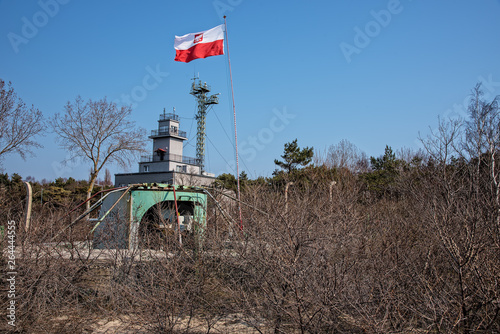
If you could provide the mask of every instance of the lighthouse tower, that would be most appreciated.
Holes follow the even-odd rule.
[[[186,132],[180,130],[179,116],[175,114],[175,107],[173,113],[165,113],[161,114],[158,121],[158,128],[151,131],[150,139],[153,139],[153,155],[141,156],[141,162],[139,162],[139,172],[149,173],[150,172],[156,172],[173,171],[192,174],[201,174],[201,169],[196,159],[183,156],[183,143],[187,138]]]
[[[213,182],[214,178],[214,174],[208,173],[202,170],[202,161],[196,158],[183,156],[183,144],[187,137],[186,131],[180,131],[180,122],[179,117],[175,112],[175,107],[172,113],[166,113],[165,108],[159,116],[157,129],[151,131],[149,138],[153,140],[153,145],[152,154],[141,157],[138,173],[129,173],[115,174],[115,186],[125,186],[130,184],[145,183],[157,183],[181,185],[207,185]]]

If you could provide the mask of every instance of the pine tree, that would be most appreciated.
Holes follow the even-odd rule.
[[[280,161],[276,159],[274,161],[275,164],[280,167],[288,173],[292,173],[294,171],[298,169],[298,166],[305,166],[309,164],[312,160],[313,154],[313,148],[306,147],[302,149],[298,148],[297,139],[291,142],[284,145],[284,154],[280,157],[285,161]]]

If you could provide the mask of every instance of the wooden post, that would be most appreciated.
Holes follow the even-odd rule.
[[[26,202],[25,222],[25,231],[28,232],[30,224],[31,215],[32,203],[32,188],[29,182],[24,181],[25,184],[27,189]]]
[[[294,184],[294,182],[288,182],[286,183],[285,192],[285,212],[287,215],[288,211],[288,190],[289,186]]]
[[[333,198],[333,188],[335,184],[336,186],[336,181],[331,181],[329,189],[329,194],[330,202],[332,202]]]
[[[176,216],[177,224],[178,238],[179,244],[182,248],[182,238],[180,228],[180,221],[178,208],[177,203],[177,199],[176,194],[175,185],[171,186],[173,187],[174,200]]]

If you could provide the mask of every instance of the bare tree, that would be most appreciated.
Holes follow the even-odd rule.
[[[362,151],[352,143],[345,139],[342,139],[339,143],[335,145],[331,145],[328,149],[327,156],[327,163],[329,167],[336,168],[344,168],[349,170],[353,172],[365,172],[367,169],[369,164],[368,159],[365,152]]]
[[[494,199],[491,210],[496,212],[496,227],[492,232],[496,237],[497,247],[500,247],[500,166],[499,162],[500,158],[500,108],[499,104],[500,96],[496,96],[492,101],[486,101],[483,96],[484,95],[479,82],[472,91],[472,97],[468,109],[470,118],[465,125],[465,140],[462,145],[468,157],[475,162],[475,184],[479,184],[480,181],[486,177],[482,174],[487,174],[485,188],[490,190],[488,197]]]
[[[396,153],[397,160],[398,159],[404,161],[406,165],[417,166],[422,163],[427,162],[426,160],[428,157],[427,152],[423,149],[413,150],[415,149],[405,147],[401,147]]]
[[[424,172],[417,185],[424,188],[414,192],[416,199],[426,207],[421,210],[424,224],[428,221],[438,237],[440,248],[444,251],[440,257],[440,266],[447,266],[450,270],[440,271],[441,281],[447,283],[439,289],[447,293],[436,294],[429,290],[434,305],[443,304],[437,312],[454,314],[455,320],[447,319],[446,327],[464,333],[492,330],[498,322],[500,308],[497,302],[500,293],[497,283],[493,283],[498,276],[500,267],[498,261],[500,226],[499,189],[500,172],[498,168],[499,134],[500,117],[497,97],[489,103],[483,99],[479,84],[473,90],[469,109],[469,117],[466,121],[456,120],[439,121],[438,131],[432,133],[423,143],[433,162],[432,168]],[[437,290],[436,285],[427,284]]]
[[[0,160],[5,154],[12,153],[18,153],[24,159],[27,154],[32,154],[32,149],[38,147],[42,147],[38,142],[34,140],[34,137],[42,133],[45,127],[42,112],[33,106],[30,108],[17,96],[10,84],[6,87],[5,82],[0,78]]]
[[[430,159],[441,166],[444,166],[451,161],[452,157],[456,157],[460,156],[459,142],[462,136],[463,120],[459,119],[451,119],[443,120],[438,117],[438,126],[437,130],[430,129],[430,133],[425,139],[419,135],[419,139],[422,143],[427,154],[429,154]]]
[[[111,186],[113,185],[111,172],[106,167],[105,171],[104,184],[106,186]]]
[[[90,160],[92,164],[89,185],[87,191],[87,199],[89,199],[99,173],[106,163],[117,163],[122,166],[128,166],[136,154],[144,151],[145,137],[145,130],[137,127],[129,118],[131,111],[130,107],[118,107],[114,102],[108,102],[106,98],[96,101],[90,99],[85,102],[79,95],[73,103],[69,102],[65,105],[63,115],[57,113],[54,117],[52,123],[53,128],[59,137],[60,146],[68,151],[72,159]],[[87,202],[87,209],[91,204]]]

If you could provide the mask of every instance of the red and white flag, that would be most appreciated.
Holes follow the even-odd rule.
[[[196,33],[191,33],[181,36],[175,36],[174,47],[176,51],[175,61],[185,62],[187,63],[195,59],[204,58],[212,56],[223,55],[224,53],[224,25],[220,25],[211,29]]]

